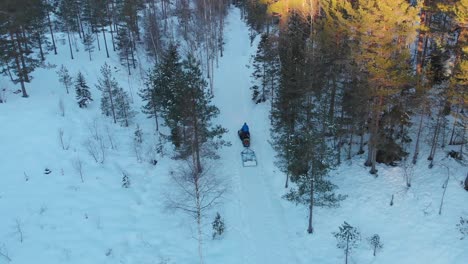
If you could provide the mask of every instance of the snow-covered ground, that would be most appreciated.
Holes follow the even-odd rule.
[[[75,54],[75,60],[70,60],[67,46],[61,42],[58,55],[48,55],[48,61],[57,68],[36,70],[32,83],[27,86],[31,98],[25,99],[11,93],[13,87],[4,76],[0,84],[9,87],[8,102],[0,105],[0,254],[0,263],[139,263],[198,263],[195,221],[182,213],[165,208],[164,195],[175,190],[168,173],[178,166],[169,156],[159,157],[157,166],[137,161],[132,144],[135,127],[122,128],[101,115],[99,107],[100,93],[95,87],[101,65],[105,62],[115,66],[114,73],[120,83],[135,99],[134,108],[139,111],[140,101],[136,92],[145,83],[142,74],[135,73],[130,79],[113,54],[110,59],[105,59],[105,52],[95,52],[91,63],[83,50]],[[228,190],[222,201],[206,220],[204,250],[206,263],[286,264],[293,263],[344,263],[343,252],[336,247],[336,241],[332,234],[345,221],[360,229],[363,240],[351,256],[350,263],[402,263],[461,264],[468,263],[468,239],[462,240],[456,228],[460,216],[468,217],[468,194],[460,185],[468,169],[446,157],[439,150],[433,170],[428,169],[424,150],[415,169],[411,189],[406,189],[402,168],[379,166],[379,178],[369,175],[359,156],[332,172],[334,182],[340,187],[339,192],[349,196],[338,209],[316,208],[314,215],[314,235],[307,234],[307,209],[303,206],[296,206],[282,199],[285,177],[274,165],[274,152],[269,143],[269,105],[254,105],[250,99],[250,56],[255,52],[258,38],[251,47],[246,26],[240,19],[240,11],[233,8],[227,20],[225,53],[215,74],[215,104],[222,110],[217,122],[230,130],[226,137],[233,145],[220,150],[221,159],[213,163],[214,170],[226,183]],[[92,88],[94,100],[89,109],[80,109],[75,102],[73,89],[69,95],[58,81],[56,72],[63,63],[74,77],[81,70]],[[241,146],[236,133],[244,121],[249,124],[252,136],[252,149],[256,152],[259,163],[257,167],[243,168],[240,161]],[[88,155],[84,144],[90,137],[93,124],[99,129],[107,146],[105,163],[98,164]],[[140,113],[135,121],[144,131],[144,157],[149,158],[147,151],[155,140],[153,122]],[[212,241],[210,224],[217,210],[225,218],[226,231],[222,239]],[[385,245],[375,258],[364,238],[378,233]],[[448,166],[450,174],[441,216],[439,210]],[[72,164],[78,159],[83,161],[84,183]],[[130,175],[131,188],[122,188],[122,169]],[[59,140],[59,130],[63,130],[67,150],[63,150]],[[65,117],[61,116],[58,104],[61,99],[65,104]],[[106,127],[117,147],[111,148]],[[46,168],[52,170],[50,174],[44,174]],[[393,206],[389,205],[393,195]]]

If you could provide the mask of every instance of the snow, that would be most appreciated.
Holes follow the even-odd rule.
[[[133,95],[135,111],[141,104],[136,92],[144,84],[144,72],[127,77],[125,68],[119,65],[115,53],[107,60],[104,50],[94,53],[91,63],[83,49],[70,61],[67,47],[63,42],[59,47],[59,55],[48,54],[48,61],[58,67],[36,70],[32,83],[27,86],[30,98],[25,99],[11,93],[13,87],[4,76],[0,84],[9,86],[8,102],[0,105],[0,154],[0,179],[0,252],[9,256],[10,262],[0,255],[0,263],[197,263],[196,223],[190,217],[166,207],[165,194],[176,191],[170,180],[169,172],[178,168],[177,161],[171,160],[169,155],[159,158],[156,167],[146,162],[138,162],[133,151],[132,140],[135,127],[122,128],[100,114],[99,105],[100,93],[95,87],[101,65],[105,62],[116,67],[114,73],[121,85]],[[232,8],[227,19],[225,52],[215,73],[214,103],[221,109],[217,122],[230,130],[225,138],[233,144],[220,150],[220,160],[213,162],[214,171],[224,179],[229,190],[222,201],[205,220],[206,239],[203,245],[206,263],[264,263],[275,264],[298,263],[344,263],[343,252],[337,248],[333,234],[344,221],[360,229],[363,240],[351,255],[350,263],[398,263],[468,264],[468,239],[462,240],[456,228],[460,216],[468,216],[468,194],[460,185],[468,169],[438,152],[433,170],[427,168],[425,157],[429,151],[422,149],[410,189],[406,188],[402,168],[379,166],[379,175],[376,179],[362,166],[364,157],[357,157],[333,171],[333,181],[340,187],[339,192],[348,195],[339,208],[314,208],[314,234],[307,234],[307,207],[289,203],[283,199],[285,176],[274,166],[275,154],[270,144],[269,104],[252,104],[250,89],[250,56],[255,53],[258,37],[251,46],[248,36],[249,30],[241,20],[239,10]],[[68,96],[58,80],[56,71],[63,63],[74,77],[80,69],[92,90],[94,101],[88,109],[79,109],[74,99],[74,89]],[[89,128],[95,121],[107,143],[106,126],[111,130],[118,149],[108,147],[105,162],[99,165],[88,155],[83,144],[90,136]],[[257,167],[242,167],[239,155],[243,148],[236,131],[246,121],[251,131],[251,149],[255,151],[258,161]],[[153,138],[154,122],[139,114],[136,121],[144,132],[144,158]],[[211,240],[211,223],[217,210],[225,220],[226,230],[221,240]],[[380,235],[384,248],[375,257],[364,239],[376,233]],[[84,184],[72,165],[77,157],[84,163]],[[439,208],[448,166],[450,174],[441,216]],[[58,136],[59,129],[63,129],[65,141],[70,144],[69,150],[62,150]],[[128,171],[131,184],[130,188],[122,188],[122,170]],[[65,116],[59,114],[58,100],[64,100]],[[142,61],[143,67],[151,67],[150,63]],[[51,174],[43,174],[46,168],[51,170]],[[393,206],[389,205],[393,194]]]

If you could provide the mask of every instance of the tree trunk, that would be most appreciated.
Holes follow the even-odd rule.
[[[345,257],[345,264],[349,263],[348,262],[349,248],[349,236],[348,234],[346,242]]]
[[[413,164],[416,164],[418,155],[419,153],[419,146],[420,138],[422,130],[424,114],[421,114],[418,130],[417,136],[416,140],[414,153],[412,161]]]
[[[365,152],[364,149],[364,133],[365,132],[361,131],[360,136],[360,140],[358,153],[356,154],[360,155],[364,153]]]
[[[18,72],[18,77],[20,81],[22,93],[22,97],[26,98],[29,97],[25,88],[25,82],[23,76],[23,70],[22,72],[20,61],[18,57],[19,57],[19,52],[15,52],[14,55],[15,60],[16,68]],[[14,50],[17,51],[16,45],[15,42],[13,33],[10,29],[10,39]]]
[[[18,31],[16,33],[16,40],[18,47],[18,52],[20,59],[20,60],[22,67],[22,75],[25,82],[30,82],[29,77],[26,69],[27,69],[26,65],[23,51],[21,46],[20,37]]]
[[[69,46],[69,48],[72,61],[74,59],[73,54],[72,47],[71,43],[70,34],[68,27],[67,28],[67,34]]]
[[[465,190],[467,190],[468,192],[468,172],[465,180],[464,185]]]
[[[307,232],[310,234],[314,233],[313,232],[313,214],[314,196],[314,178],[312,172],[309,173],[311,173],[310,188],[310,195],[309,214],[308,227]]]
[[[100,47],[100,43],[99,39],[98,30],[95,31],[96,37],[96,38],[98,46],[98,51],[102,50],[101,49]],[[94,30],[93,28],[92,30]]]
[[[37,33],[37,35],[39,46],[41,60],[42,62],[45,61],[44,53],[43,50],[42,45],[42,41],[41,34],[39,33]]]
[[[54,54],[57,55],[57,51],[55,41],[55,37],[54,37],[52,25],[50,17],[50,13],[48,12],[47,11],[48,23],[48,24],[52,40],[53,47],[54,51]]]
[[[104,40],[105,47],[106,53],[107,58],[109,58],[109,54],[107,44],[105,32],[105,29],[103,25],[102,27],[102,32]]]
[[[458,117],[458,109],[459,105],[457,103],[456,106],[454,113],[455,112],[453,123],[451,134],[451,136],[448,144],[451,145],[455,144],[454,141],[455,130]]]
[[[111,105],[111,109],[113,117],[113,120],[115,124],[116,122],[116,118],[114,105],[113,98],[112,87],[107,87],[108,92]]]

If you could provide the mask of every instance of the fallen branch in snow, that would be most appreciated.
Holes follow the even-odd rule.
[[[73,161],[73,166],[74,168],[79,174],[82,182],[84,183],[83,172],[83,164],[82,160],[78,157]]]
[[[61,146],[63,150],[68,150],[70,145],[70,142],[65,142],[64,137],[64,131],[61,127],[59,130],[59,138]]]
[[[11,262],[12,261],[8,254],[7,249],[6,251],[4,244],[0,249],[0,256],[7,260],[9,262]]]
[[[15,220],[16,224],[16,229],[18,234],[19,234],[21,244],[23,241],[23,233],[21,225],[21,221],[20,223],[19,219],[17,219]]]

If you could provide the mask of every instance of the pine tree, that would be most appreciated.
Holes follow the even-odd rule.
[[[85,80],[84,75],[80,72],[78,72],[75,83],[76,99],[79,106],[81,108],[87,107],[87,106],[92,100],[90,89]]]
[[[368,242],[372,248],[373,250],[373,256],[376,256],[376,252],[382,249],[383,247],[383,245],[380,240],[380,236],[378,234],[374,234],[374,235],[368,238]]]
[[[0,10],[2,10],[0,17],[0,53],[1,73],[8,74],[11,80],[15,83],[20,83],[23,97],[28,97],[25,85],[33,79],[30,75],[41,62],[44,57],[44,51],[42,46],[45,44],[44,29],[45,25],[46,7],[42,1],[36,0],[21,0],[17,1],[9,0],[0,1]],[[36,56],[39,49],[40,55]]]
[[[115,102],[117,94],[119,93],[119,86],[117,81],[112,75],[111,68],[106,62],[101,68],[102,77],[98,79],[98,84],[96,85],[97,89],[102,92],[101,105],[101,109],[103,114],[107,116],[112,116],[114,123],[117,123],[116,104]]]
[[[227,132],[227,130],[218,125],[213,125],[213,119],[217,117],[219,113],[219,109],[211,103],[212,97],[207,88],[207,83],[204,79],[201,71],[200,64],[190,53],[182,65],[183,69],[183,84],[181,92],[184,96],[177,102],[181,103],[175,108],[181,109],[180,113],[185,133],[185,136],[179,149],[179,153],[184,157],[191,154],[194,158],[194,162],[197,166],[196,168],[201,171],[201,160],[202,156],[210,158],[217,158],[215,150],[228,143],[221,139],[223,134]]]
[[[360,241],[360,233],[357,228],[354,227],[350,225],[346,222],[345,221],[343,225],[339,227],[339,232],[334,232],[332,233],[338,241],[337,246],[339,248],[344,250],[345,254],[345,264],[349,263],[348,262],[348,257],[351,253],[352,249],[356,247]]]
[[[123,26],[121,28],[120,26],[116,39],[117,43],[117,47],[120,58],[121,64],[127,67],[128,71],[128,74],[131,75],[131,67],[136,68],[136,63],[134,47],[134,42],[130,33],[130,32],[127,27]]]
[[[119,121],[122,126],[127,127],[128,127],[132,120],[135,116],[136,112],[131,109],[129,97],[127,92],[122,89],[124,88],[118,87],[114,95],[115,97],[115,113],[117,121]]]
[[[365,79],[368,83],[368,95],[370,99],[369,111],[370,115],[369,131],[370,133],[368,157],[366,165],[371,167],[370,174],[377,174],[376,164],[378,152],[385,152],[386,147],[378,144],[385,140],[391,144],[395,144],[395,134],[389,134],[388,131],[394,131],[400,124],[398,119],[392,119],[391,123],[382,123],[382,113],[389,115],[393,109],[398,108],[403,112],[407,110],[402,108],[401,100],[405,90],[414,85],[413,72],[411,68],[411,54],[408,43],[412,43],[416,36],[418,16],[418,9],[405,0],[384,0],[376,2],[372,0],[359,1],[359,8],[349,5],[343,10],[348,18],[346,22],[350,32],[350,36],[353,41],[351,46],[353,59],[356,64],[365,74]]]
[[[94,46],[94,42],[95,38],[92,32],[90,31],[89,31],[85,33],[83,37],[83,44],[85,48],[83,49],[88,52],[90,61],[92,60],[92,51],[93,53],[95,48]]]
[[[63,64],[58,72],[57,70],[57,73],[59,77],[59,81],[63,84],[66,89],[67,94],[69,94],[69,89],[71,86],[73,82],[73,79],[69,73],[68,69],[67,69]]]
[[[273,35],[262,34],[260,44],[259,42],[256,55],[252,57],[254,58],[253,65],[254,71],[251,76],[255,79],[255,85],[251,87],[253,93],[252,98],[255,103],[265,102],[268,98],[272,99],[274,91],[276,90],[279,83],[279,61],[278,52],[276,48],[276,43],[273,39]]]

